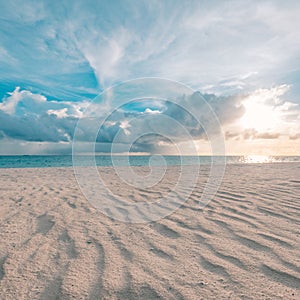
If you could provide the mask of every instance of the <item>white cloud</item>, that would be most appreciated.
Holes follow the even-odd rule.
[[[29,91],[24,90],[20,91],[20,87],[17,87],[12,93],[8,93],[10,96],[4,98],[2,103],[0,103],[0,110],[1,110],[8,114],[14,114],[16,110],[16,108],[19,102],[27,98],[28,98],[32,101],[37,102],[44,102],[47,100],[44,96],[36,94],[33,94]]]
[[[50,114],[57,116],[57,118],[63,118],[68,117],[67,111],[68,113],[68,108],[63,108],[59,110],[47,110],[47,114],[52,115]]]
[[[241,103],[245,110],[243,116],[227,126],[225,129],[228,138],[235,138],[242,135],[245,139],[275,139],[282,136],[296,137],[300,132],[300,105],[296,103],[286,100],[286,95],[290,88],[290,85],[281,85],[279,86],[275,86],[269,89],[259,89],[244,97],[241,101]]]
[[[150,108],[146,108],[143,113],[146,114],[158,114],[163,113],[159,110],[152,109]]]

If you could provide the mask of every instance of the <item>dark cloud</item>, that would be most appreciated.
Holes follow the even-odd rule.
[[[32,115],[26,116],[12,116],[7,114],[0,111],[0,129],[3,136],[10,138],[27,141],[43,142],[44,141],[52,142],[69,141],[72,137],[77,120],[72,117],[68,118],[60,119],[53,115],[49,115],[45,114],[38,116],[33,117]]]
[[[96,141],[101,144],[109,143],[132,144],[131,151],[149,152],[166,147],[170,144],[195,139],[207,139],[206,133],[215,131],[219,125],[217,120],[225,124],[239,117],[243,112],[240,106],[238,97],[217,97],[213,95],[203,95],[215,113],[217,118],[212,120],[211,113],[203,100],[202,96],[198,91],[189,96],[183,95],[179,101],[183,106],[178,105],[170,101],[155,101],[152,106],[148,99],[146,103],[149,107],[143,106],[130,110],[130,106],[125,109],[121,107],[106,118],[98,133]],[[0,137],[32,142],[67,142],[72,141],[77,122],[81,118],[83,124],[77,137],[81,142],[92,141],[91,131],[96,129],[98,118],[89,117],[88,113],[83,116],[82,112],[87,106],[86,102],[81,103],[49,101],[43,96],[26,91],[17,89],[0,104]],[[100,107],[94,106],[91,111],[98,113]]]

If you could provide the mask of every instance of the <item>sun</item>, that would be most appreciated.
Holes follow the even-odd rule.
[[[257,96],[252,96],[254,97],[250,97],[243,101],[243,105],[245,109],[245,113],[239,121],[240,127],[244,129],[253,129],[259,132],[266,132],[274,130],[278,127],[280,121],[280,117],[277,110],[276,112],[276,107],[265,102],[263,98],[262,99]]]

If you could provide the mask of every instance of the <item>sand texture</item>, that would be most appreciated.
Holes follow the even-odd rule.
[[[300,299],[300,163],[279,164],[229,165],[222,184],[214,199],[203,209],[199,209],[198,201],[205,183],[205,176],[200,176],[198,186],[181,208],[160,221],[143,224],[130,224],[116,221],[98,212],[83,196],[76,182],[72,168],[18,169],[0,169],[0,299],[172,299]],[[107,181],[127,201],[151,201],[162,197],[164,189],[172,188],[171,182],[167,181],[153,189],[134,190],[119,182],[117,177],[113,175],[110,168],[100,168]],[[176,171],[174,167],[167,175],[176,178]],[[138,172],[145,172],[142,167],[137,167]]]

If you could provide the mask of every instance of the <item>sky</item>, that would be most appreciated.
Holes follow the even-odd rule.
[[[97,135],[95,148],[98,153],[109,153],[113,148],[115,153],[125,153],[129,148],[134,153],[178,154],[178,146],[187,155],[194,153],[189,146],[192,138],[197,154],[212,154],[211,141],[215,132],[221,129],[227,155],[300,155],[300,1],[241,1],[178,1],[174,0],[126,1],[35,1],[0,0],[0,154],[70,154],[75,130],[79,120],[91,119],[91,111],[96,112],[104,121]],[[150,93],[147,99],[135,99],[133,92],[125,91],[127,98],[136,100],[119,107],[113,89],[123,82],[146,77],[167,79],[189,87],[191,92],[178,95],[174,104],[174,98],[157,99]],[[209,119],[200,99],[204,99],[212,109],[218,122]],[[79,139],[84,153],[86,143],[90,143],[88,125]],[[192,111],[185,111],[179,103],[191,104]],[[113,114],[108,114],[111,102],[116,106]],[[199,123],[194,113],[201,118]]]

